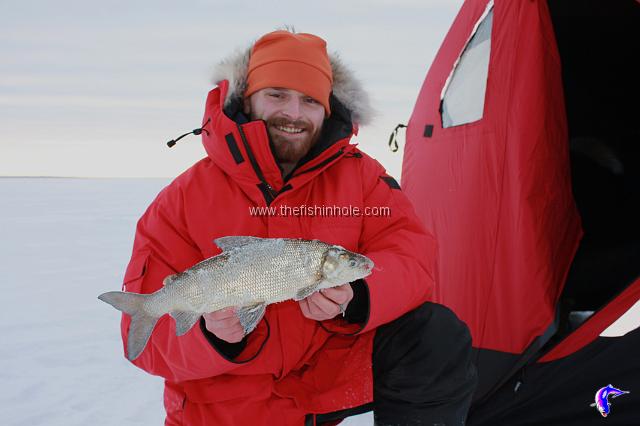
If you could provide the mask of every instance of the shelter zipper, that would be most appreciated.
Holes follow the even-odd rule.
[[[516,381],[514,388],[514,393],[517,393],[521,387],[524,383],[525,376],[525,372],[526,366],[522,366],[524,367],[520,370],[519,378]]]

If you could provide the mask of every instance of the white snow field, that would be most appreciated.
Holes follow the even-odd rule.
[[[0,340],[0,423],[13,426],[130,425],[163,425],[162,379],[146,373],[124,360],[119,329],[120,313],[97,299],[99,293],[120,288],[122,278],[131,250],[136,221],[160,189],[170,181],[164,179],[0,178]],[[341,424],[351,426],[371,425],[373,416],[369,413],[348,419]]]

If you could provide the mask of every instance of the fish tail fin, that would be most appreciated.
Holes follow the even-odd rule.
[[[138,357],[145,347],[159,318],[146,314],[146,312],[141,312],[131,317],[131,323],[129,329],[129,333],[127,341],[127,357],[131,362]]]
[[[144,310],[142,305],[144,301],[152,295],[117,291],[112,291],[101,294],[98,299],[113,306],[114,308],[133,317],[135,315],[140,311]]]
[[[127,341],[127,357],[131,362],[138,357],[145,347],[156,324],[159,318],[148,313],[142,304],[149,298],[155,296],[152,294],[141,294],[116,291],[112,291],[100,295],[98,298],[124,313],[130,315],[131,319]]]

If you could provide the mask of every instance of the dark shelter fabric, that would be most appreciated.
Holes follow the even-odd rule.
[[[640,328],[620,337],[600,337],[580,350],[570,355],[551,362],[537,363],[528,366],[500,389],[484,404],[473,409],[469,416],[468,425],[473,426],[505,425],[514,426],[534,425],[557,426],[592,426],[603,425],[628,426],[640,424],[640,370],[637,365],[640,358]],[[615,398],[609,398],[610,412],[606,418],[602,417],[595,407],[589,405],[595,402],[596,391],[610,384],[629,393]]]
[[[348,410],[316,416],[316,424],[330,424],[336,420],[373,410],[376,425],[418,425],[459,426],[464,424],[477,381],[476,371],[472,361],[470,333],[466,325],[448,308],[434,303],[425,303],[418,308],[377,329],[374,341],[373,364],[374,388],[374,403]]]

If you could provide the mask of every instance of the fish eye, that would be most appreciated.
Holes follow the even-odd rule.
[[[354,259],[350,259],[348,263],[349,267],[355,267],[357,264],[356,260]]]

